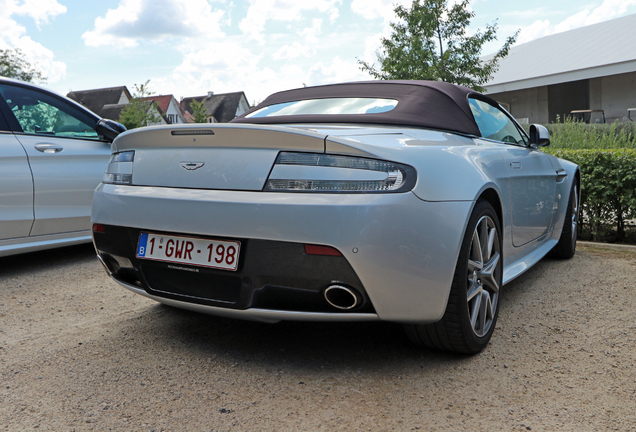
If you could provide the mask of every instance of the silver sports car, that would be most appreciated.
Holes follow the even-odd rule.
[[[565,259],[574,255],[576,244],[580,177],[578,166],[543,153],[539,148],[550,144],[546,128],[533,124],[528,136],[512,117],[493,100],[469,89],[441,82],[411,81],[375,81],[319,86],[276,93],[229,124],[196,124],[147,128],[123,133],[113,142],[111,162],[94,196],[92,217],[95,248],[109,275],[125,288],[171,306],[228,317],[274,322],[281,320],[352,321],[382,320],[403,323],[410,338],[418,344],[464,353],[478,352],[486,346],[496,325],[502,287],[550,252]]]

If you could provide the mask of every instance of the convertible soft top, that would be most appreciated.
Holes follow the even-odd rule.
[[[238,123],[275,124],[318,123],[362,123],[412,126],[439,129],[480,136],[480,133],[469,106],[468,97],[474,97],[496,106],[497,102],[469,88],[438,81],[399,81],[384,80],[344,83],[302,88],[279,92],[271,95],[255,107],[232,121]],[[267,106],[310,99],[325,99],[328,98],[375,98],[394,99],[398,101],[397,106],[392,110],[381,113],[351,114],[317,114],[262,117],[245,117],[251,113]]]

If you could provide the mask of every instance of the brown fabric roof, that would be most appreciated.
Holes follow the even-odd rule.
[[[364,123],[415,126],[445,130],[480,136],[479,132],[468,103],[468,96],[476,97],[497,106],[495,101],[468,88],[443,82],[431,81],[392,81],[388,80],[345,83],[295,89],[272,94],[253,109],[236,118],[231,122],[244,123],[273,124],[308,123]],[[394,99],[399,102],[394,109],[384,113],[362,114],[347,114],[331,115],[327,114],[311,115],[298,115],[244,118],[251,112],[270,105],[308,99],[337,98],[342,97],[365,97]]]

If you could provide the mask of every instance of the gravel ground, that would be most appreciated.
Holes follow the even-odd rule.
[[[634,430],[636,423],[636,325],[634,321],[636,251],[581,245],[572,261],[545,260],[504,288],[499,322],[490,346],[478,356],[460,356],[411,346],[398,325],[387,323],[336,324],[288,322],[270,325],[210,317],[165,307],[120,288],[106,276],[89,245],[0,259],[0,430],[233,431],[330,431],[334,430],[391,431],[505,431],[577,431]]]

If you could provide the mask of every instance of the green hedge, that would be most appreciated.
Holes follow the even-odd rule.
[[[607,149],[636,148],[636,123],[628,122],[623,123],[615,122],[611,124],[587,124],[578,122],[566,121],[567,122],[546,125],[550,133],[551,139],[551,147],[562,149]]]
[[[551,141],[550,148],[567,149],[603,149],[636,148],[636,123],[632,122],[616,122],[609,124],[588,124],[567,120],[564,122],[544,125],[550,133]],[[523,125],[527,132],[529,129],[529,125]]]
[[[600,149],[560,148],[559,137],[555,134],[555,145],[545,148],[545,152],[573,162],[579,165],[581,170],[581,210],[589,227],[594,241],[601,241],[610,230],[616,229],[617,240],[622,241],[626,238],[625,220],[636,217],[636,148]],[[579,147],[584,147],[590,143],[583,142]],[[624,143],[620,134],[618,143]]]

